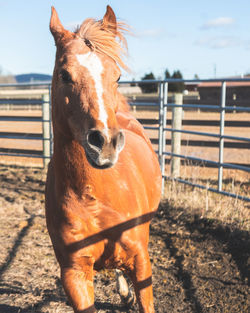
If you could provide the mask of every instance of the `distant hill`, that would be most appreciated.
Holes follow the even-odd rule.
[[[50,75],[35,73],[31,73],[27,74],[24,74],[16,75],[15,78],[18,84],[19,83],[24,83],[35,82],[39,82],[50,81],[52,78],[52,76]]]

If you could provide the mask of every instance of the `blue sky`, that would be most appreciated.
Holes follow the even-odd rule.
[[[17,74],[35,72],[52,74],[55,55],[55,46],[48,27],[52,5],[55,7],[64,26],[70,28],[74,25],[80,24],[86,17],[102,18],[105,12],[107,4],[111,5],[118,17],[128,23],[132,28],[134,35],[128,37],[129,54],[128,63],[132,71],[132,74],[124,74],[123,79],[140,78],[145,74],[152,71],[157,78],[162,77],[166,68],[171,72],[178,69],[182,72],[185,78],[193,78],[196,73],[202,78],[223,77],[250,73],[250,0],[212,0],[206,1],[198,0],[180,1],[156,0],[57,0],[52,1],[46,0],[0,0],[0,26],[1,32],[0,65],[4,73]]]

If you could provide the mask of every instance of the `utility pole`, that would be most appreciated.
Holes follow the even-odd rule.
[[[214,64],[214,78],[216,78],[217,71],[216,64]]]

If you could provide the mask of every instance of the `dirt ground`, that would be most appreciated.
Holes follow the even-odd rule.
[[[162,313],[189,312],[240,312],[245,313],[250,311],[250,289],[249,280],[250,258],[250,237],[248,232],[241,230],[234,225],[226,225],[216,220],[200,218],[191,214],[182,208],[172,208],[168,202],[163,201],[156,216],[151,224],[151,237],[149,249],[153,268],[153,283],[156,312]],[[45,224],[44,213],[44,201],[45,173],[43,169],[33,168],[0,166],[0,177],[1,181],[0,196],[0,238],[1,242],[0,259],[0,313],[35,312],[62,313],[73,312],[66,300],[60,281],[58,266],[55,259]],[[95,304],[98,312],[128,312],[127,308],[122,305],[116,291],[115,277],[113,272],[103,271],[96,276],[95,283],[96,299]],[[130,312],[139,312],[135,306]]]

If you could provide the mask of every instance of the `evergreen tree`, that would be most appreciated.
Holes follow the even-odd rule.
[[[169,83],[168,89],[170,92],[179,93],[183,92],[184,88],[185,90],[184,82],[178,82],[176,83]],[[172,75],[170,77],[170,74],[167,69],[165,72],[165,79],[169,78],[178,79],[182,79],[183,77],[180,71],[178,70],[174,71]]]
[[[158,89],[157,84],[152,83],[148,83],[146,84],[140,83],[139,85],[142,90],[143,93],[154,93],[158,91]],[[153,73],[151,71],[150,73],[143,75],[145,76],[141,79],[144,80],[155,80],[155,77]]]
[[[171,78],[170,71],[169,73],[168,69],[166,69],[164,75],[165,73],[165,79],[167,79]]]

